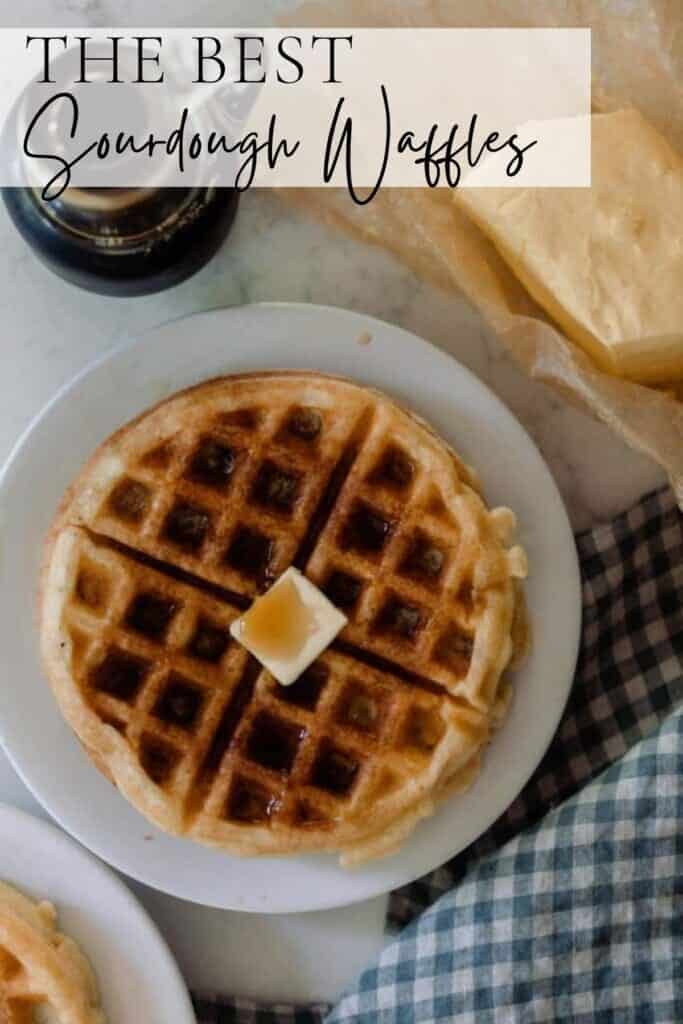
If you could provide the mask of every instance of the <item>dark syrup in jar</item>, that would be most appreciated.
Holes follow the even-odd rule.
[[[69,189],[58,199],[46,202],[37,188],[3,188],[4,202],[17,229],[43,262],[62,278],[88,290],[108,295],[130,297],[156,292],[176,285],[202,268],[216,253],[231,229],[238,206],[238,193],[233,189],[201,188]]]

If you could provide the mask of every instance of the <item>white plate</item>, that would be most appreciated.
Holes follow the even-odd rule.
[[[114,874],[55,827],[8,806],[0,804],[0,877],[34,899],[47,899],[56,906],[59,914],[59,928],[79,942],[95,970],[108,1024],[131,1024],[136,1020],[148,1024],[194,1024],[195,1019],[187,992],[175,962],[154,924],[126,887]]]
[[[337,309],[308,306],[266,305],[214,311],[167,324],[107,355],[58,394],[19,441],[0,482],[3,535],[0,575],[0,641],[6,677],[0,689],[0,737],[17,771],[45,807],[70,833],[118,869],[160,890],[207,905],[265,913],[324,909],[371,897],[412,880],[448,859],[480,835],[511,803],[541,759],[561,717],[574,673],[580,625],[580,584],[573,538],[560,496],[536,448],[514,417],[477,378],[447,355],[409,333],[382,322]],[[509,504],[518,514],[532,570],[527,590],[535,637],[533,656],[519,675],[511,714],[486,754],[483,774],[469,793],[447,803],[437,815],[420,826],[398,855],[352,872],[341,870],[332,856],[241,860],[162,833],[145,821],[93,767],[61,717],[39,667],[35,619],[35,592],[42,541],[62,494],[92,449],[125,421],[176,390],[222,373],[271,368],[310,368],[345,375],[386,390],[425,416],[480,472],[488,501]]]

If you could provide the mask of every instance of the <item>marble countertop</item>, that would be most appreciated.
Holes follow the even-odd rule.
[[[243,198],[235,230],[217,257],[195,277],[165,294],[132,300],[109,299],[76,290],[55,277],[40,265],[0,210],[0,319],[4,328],[1,361],[4,400],[0,408],[0,461],[6,457],[21,431],[63,383],[118,341],[176,316],[208,308],[266,300],[282,300],[340,305],[398,323],[444,348],[474,371],[501,397],[529,430],[551,468],[577,530],[605,521],[664,478],[656,466],[627,448],[604,427],[576,411],[545,387],[526,379],[478,316],[457,295],[438,293],[381,250],[355,243],[292,211],[270,193],[252,193]],[[382,944],[383,899],[333,912],[269,918],[206,910],[139,887],[135,888],[169,940],[191,985],[266,999],[332,999]],[[291,0],[196,2],[189,17],[185,1],[156,2],[152,20],[147,0],[32,0],[3,17],[5,25],[159,24],[234,25],[266,23]],[[0,798],[41,814],[37,806],[0,753]]]

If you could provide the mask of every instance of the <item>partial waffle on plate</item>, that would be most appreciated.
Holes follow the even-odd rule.
[[[478,492],[474,475],[427,426],[384,396],[341,379],[285,372],[224,378],[178,394],[125,427],[100,447],[68,493],[48,539],[41,587],[42,645],[45,666],[63,712],[97,764],[142,812],[165,829],[244,854],[336,850],[350,863],[394,848],[436,801],[472,780],[491,726],[499,722],[508,694],[503,672],[526,647],[526,623],[518,580],[526,571],[524,552],[510,545],[515,519],[507,509],[488,510]],[[339,639],[292,687],[281,687],[229,635],[230,624],[291,564],[302,570],[350,619]]]
[[[75,942],[58,931],[54,906],[46,902],[36,903],[7,884],[0,882],[0,1021],[4,1024],[30,1024],[41,1021],[63,1024],[106,1024],[100,1005],[96,982],[90,965]]]

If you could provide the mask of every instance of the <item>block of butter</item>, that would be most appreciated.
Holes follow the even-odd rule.
[[[570,338],[580,344],[606,371],[646,383],[683,379],[683,159],[635,109],[592,116],[592,188],[458,188],[454,199],[488,236],[528,292]]]
[[[328,646],[346,624],[348,620],[311,581],[295,568],[290,566],[265,594],[257,598],[247,612],[231,624],[230,631],[232,637],[245,647],[270,673],[283,687],[293,684]]]

